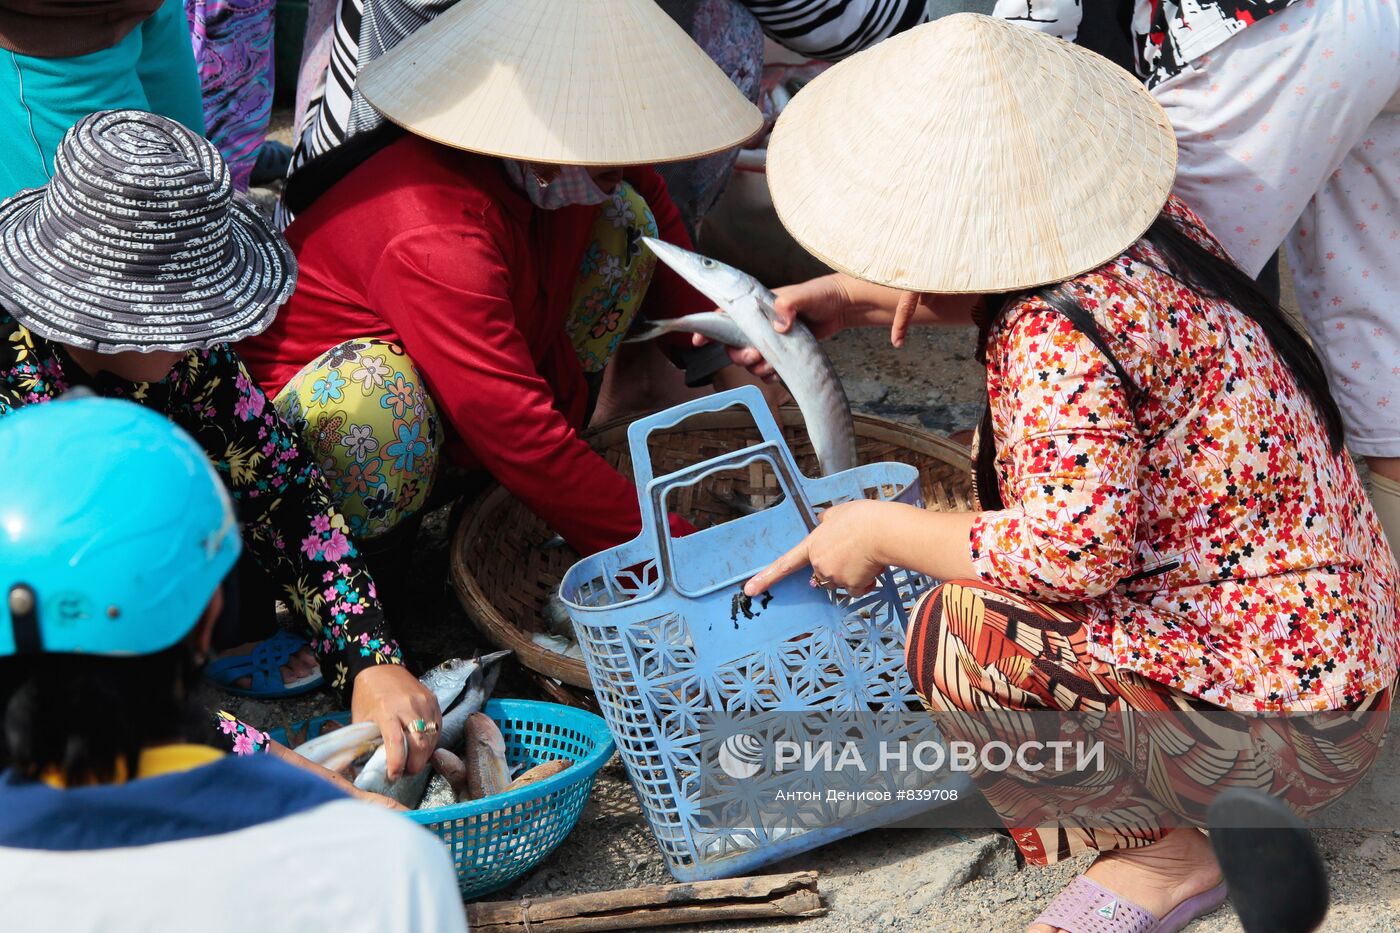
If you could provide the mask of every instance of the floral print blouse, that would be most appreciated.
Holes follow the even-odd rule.
[[[229,488],[243,531],[245,546],[269,576],[280,584],[285,602],[305,624],[305,634],[321,662],[326,681],[347,697],[355,675],[366,667],[384,663],[402,664],[401,650],[389,636],[375,589],[341,516],[331,504],[313,457],[249,376],[235,351],[227,345],[191,352],[159,383],[131,383],[104,372],[93,378],[74,364],[61,346],[34,335],[0,311],[0,417],[19,406],[50,401],[79,384],[103,396],[130,399],[167,416],[199,441]]]
[[[1004,511],[982,513],[970,533],[973,563],[984,582],[1047,601],[1077,603],[1086,614],[1092,653],[1100,660],[1230,709],[1303,711],[1344,708],[1392,685],[1397,667],[1399,573],[1350,457],[1331,453],[1324,423],[1259,326],[1231,305],[1202,295],[1148,263],[1162,260],[1141,240],[1119,257],[1065,284],[1079,303],[1093,315],[1110,347],[1140,391],[1135,407],[1107,358],[1063,316],[1035,297],[1009,309],[988,337],[987,378]],[[1201,242],[1219,252],[1196,216],[1174,198],[1167,207]]]

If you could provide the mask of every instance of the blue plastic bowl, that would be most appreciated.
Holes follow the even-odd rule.
[[[555,849],[574,828],[590,795],[596,774],[611,757],[616,747],[603,720],[592,713],[553,703],[513,699],[489,700],[484,710],[499,726],[505,740],[507,758],[514,774],[558,757],[573,759],[573,767],[529,786],[481,800],[440,808],[410,811],[404,815],[436,833],[447,846],[453,859],[463,899],[473,899],[500,889],[522,876]],[[312,719],[310,734],[318,734],[320,724],[327,720],[348,721],[348,713]],[[271,737],[285,743],[283,730],[271,730]]]

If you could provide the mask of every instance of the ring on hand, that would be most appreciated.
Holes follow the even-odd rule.
[[[830,585],[831,581],[822,578],[815,573],[813,573],[808,584],[814,588],[824,588]]]
[[[432,734],[437,732],[438,728],[436,723],[429,723],[420,718],[414,721],[409,725],[412,732],[423,734]]]

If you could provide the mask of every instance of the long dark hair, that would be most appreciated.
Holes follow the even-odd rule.
[[[1248,275],[1232,262],[1213,253],[1194,238],[1177,219],[1163,211],[1143,237],[1161,257],[1160,270],[1206,296],[1228,302],[1261,327],[1272,346],[1292,372],[1299,386],[1308,394],[1324,421],[1333,453],[1341,452],[1345,434],[1340,412],[1329,388],[1323,366],[1310,343],[1278,306]],[[1061,282],[1023,292],[988,296],[979,324],[978,359],[985,364],[988,339],[1005,312],[1028,298],[1038,297],[1065,316],[1105,355],[1135,407],[1143,393],[1117,359],[1094,318]],[[990,406],[984,410],[975,460],[975,481],[980,508],[991,510],[1004,508],[996,467],[996,452]]]
[[[198,734],[199,704],[195,701],[199,683],[199,666],[189,640],[156,654],[131,657],[102,657],[61,654],[0,658],[0,720],[3,724],[3,739],[0,743],[0,768],[12,768],[21,778],[34,779],[55,770],[68,786],[111,782],[122,776],[135,777],[139,752],[148,744],[176,740]]]

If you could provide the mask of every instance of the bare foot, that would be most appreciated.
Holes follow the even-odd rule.
[[[302,646],[280,669],[284,685],[289,685],[303,679],[318,670],[319,664],[309,646]],[[221,652],[219,657],[229,657],[249,654],[258,643],[251,642]],[[235,686],[241,689],[249,689],[252,685],[252,676],[245,676],[235,680]]]
[[[1220,884],[1222,876],[1207,837],[1196,828],[1175,829],[1158,842],[1145,847],[1110,851],[1102,854],[1085,873],[1086,877],[1161,918],[1187,899],[1206,892]],[[1033,924],[1027,933],[1062,933],[1059,929],[1043,924]]]

